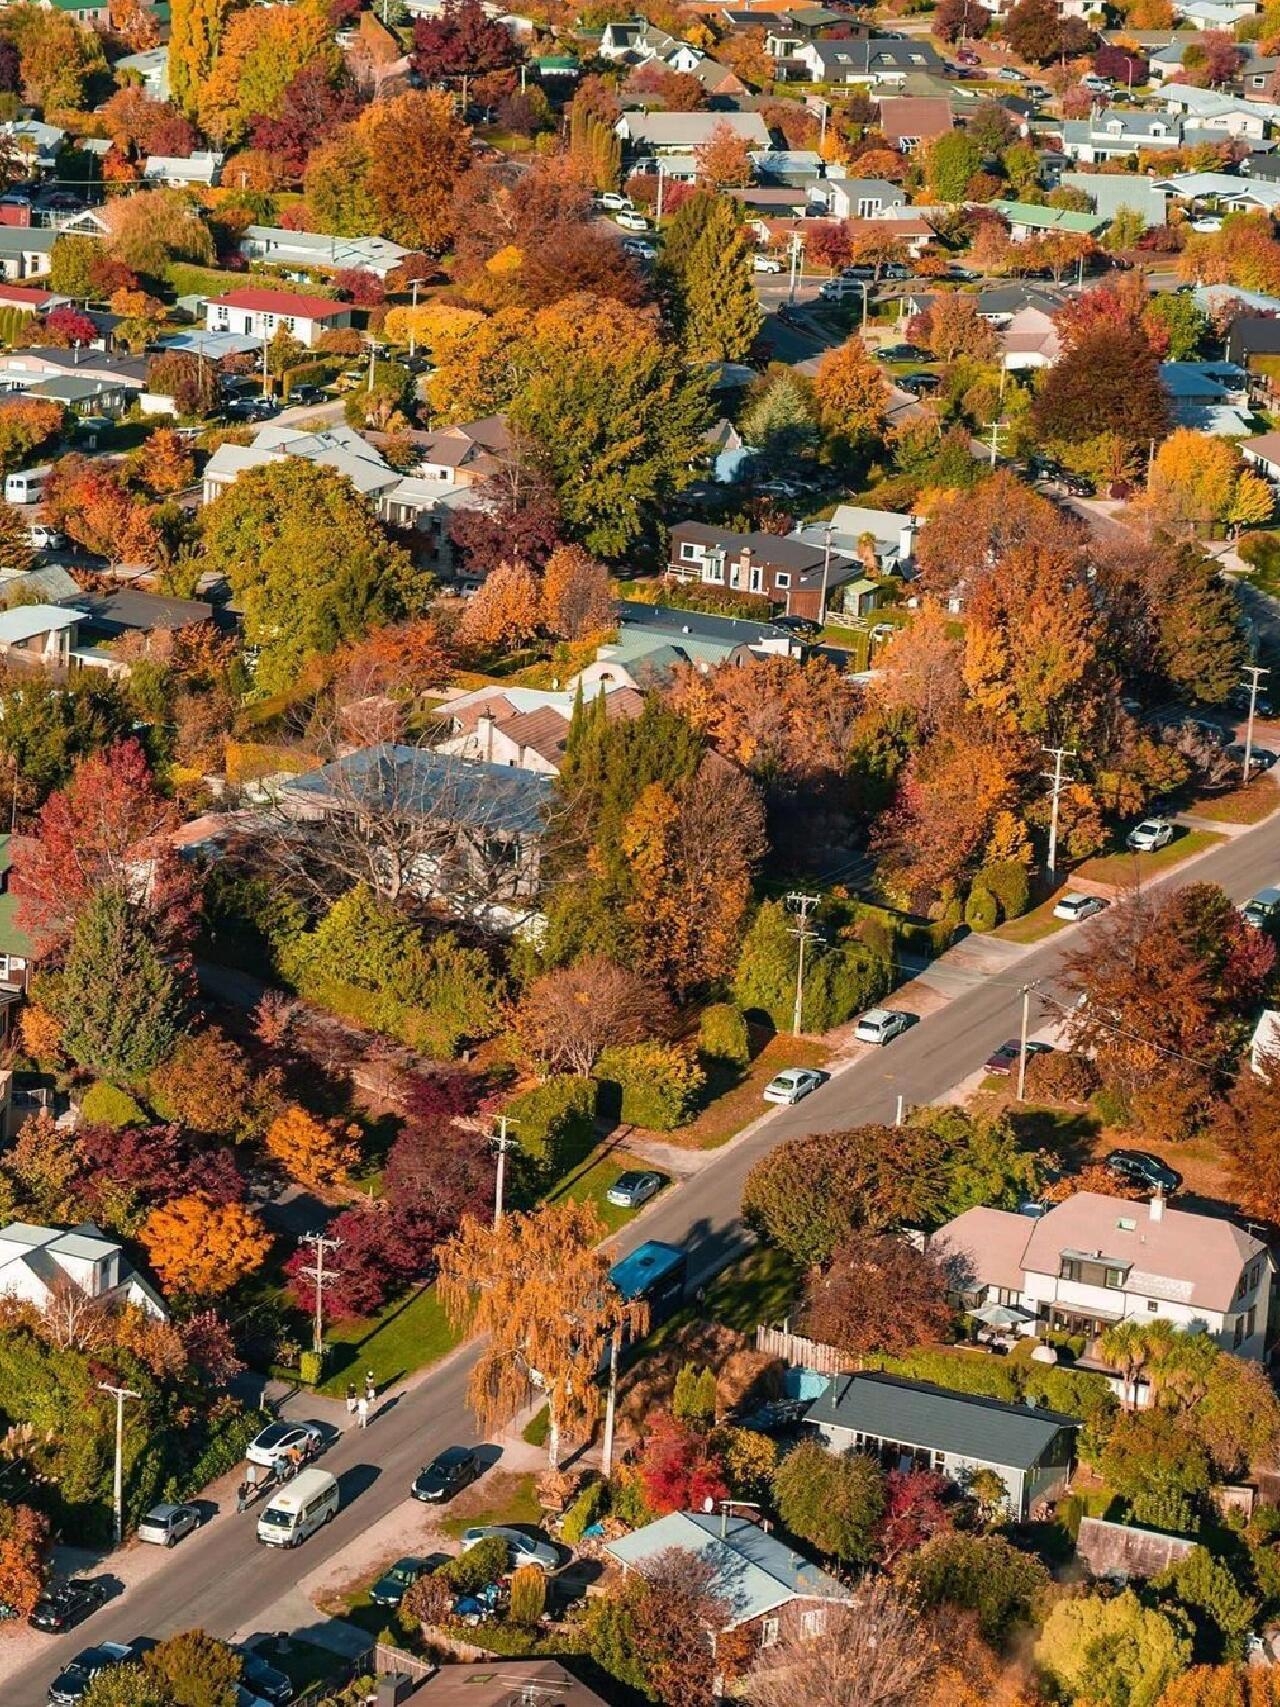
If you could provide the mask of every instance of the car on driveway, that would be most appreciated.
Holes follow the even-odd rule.
[[[1078,922],[1089,918],[1104,910],[1110,905],[1109,901],[1101,897],[1077,893],[1068,893],[1053,908],[1052,917],[1069,922]]]
[[[137,1532],[137,1540],[171,1547],[200,1526],[201,1516],[196,1507],[188,1504],[161,1503],[152,1508],[140,1522]]]
[[[399,1607],[405,1593],[420,1579],[427,1569],[426,1562],[418,1558],[406,1557],[397,1560],[381,1578],[370,1588],[370,1599],[373,1604],[384,1607]]]
[[[312,1422],[276,1422],[267,1426],[250,1443],[246,1451],[246,1458],[252,1464],[272,1468],[286,1460],[295,1448],[300,1449],[304,1460],[317,1456],[324,1448],[324,1435],[319,1425]]]
[[[1250,706],[1250,690],[1241,684],[1230,691],[1227,702],[1231,709],[1243,715],[1248,713]],[[1266,690],[1260,688],[1256,695],[1254,707],[1256,716],[1266,719],[1273,715],[1274,708],[1272,700]]]
[[[763,1101],[782,1105],[793,1105],[818,1088],[824,1081],[824,1075],[816,1070],[800,1068],[790,1068],[782,1071],[772,1079],[763,1092]]]
[[[1151,1189],[1173,1194],[1182,1184],[1182,1175],[1152,1153],[1132,1149],[1115,1149],[1104,1158],[1104,1166],[1115,1176]]]
[[[650,228],[648,218],[632,210],[626,209],[615,214],[614,219],[616,224],[627,231],[636,232],[647,232]]]
[[[54,527],[43,523],[34,523],[28,529],[28,539],[32,549],[41,551],[61,549],[66,543],[64,535]]]
[[[513,1570],[530,1564],[544,1571],[554,1571],[559,1565],[559,1555],[555,1547],[547,1542],[509,1527],[488,1525],[466,1528],[461,1535],[461,1551],[466,1552],[490,1536],[505,1540],[508,1550],[508,1566]]]
[[[34,1628],[51,1633],[58,1633],[70,1629],[104,1604],[107,1598],[107,1588],[101,1581],[72,1579],[65,1582],[48,1585],[26,1621]]]
[[[1175,827],[1169,820],[1151,818],[1141,822],[1126,836],[1126,846],[1134,852],[1154,852],[1168,845],[1174,839]]]
[[[442,1503],[449,1500],[483,1473],[483,1465],[477,1453],[467,1448],[453,1446],[440,1453],[421,1471],[412,1484],[411,1491],[414,1498],[426,1503]]]
[[[56,1707],[77,1707],[95,1678],[130,1659],[133,1653],[130,1647],[118,1642],[104,1642],[80,1651],[58,1675],[49,1687],[48,1701]]]
[[[875,353],[880,360],[891,362],[918,362],[926,358],[926,352],[911,344],[899,344],[880,347]]]
[[[882,1046],[887,1044],[914,1024],[917,1016],[901,1011],[877,1008],[868,1011],[857,1022],[854,1034],[856,1041]]]
[[[615,212],[629,210],[633,206],[630,198],[620,192],[606,191],[597,197],[600,207]]]
[[[270,1664],[253,1650],[246,1650],[244,1656],[243,1683],[256,1697],[269,1703],[271,1707],[286,1707],[293,1701],[296,1691],[292,1680],[283,1672]]]
[[[627,1170],[606,1190],[606,1200],[613,1206],[628,1209],[636,1209],[658,1193],[662,1184],[662,1176],[656,1172],[637,1170]]]
[[[987,1058],[984,1064],[986,1073],[997,1075],[1009,1075],[1017,1065],[1021,1051],[1020,1040],[1014,1039],[1005,1042]],[[1052,1052],[1052,1046],[1044,1042],[1028,1041],[1026,1051],[1028,1060],[1035,1056]]]
[[[1275,752],[1266,748],[1255,745],[1249,751],[1249,766],[1251,774],[1264,772],[1274,767],[1277,761],[1277,756]],[[1245,760],[1245,743],[1232,743],[1226,750],[1228,756],[1242,766]]]
[[[1247,923],[1260,930],[1273,931],[1280,922],[1280,887],[1268,887],[1261,890],[1239,909]]]

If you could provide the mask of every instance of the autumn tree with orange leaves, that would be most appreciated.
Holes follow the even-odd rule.
[[[166,1289],[187,1297],[201,1299],[219,1296],[261,1267],[271,1248],[271,1238],[256,1215],[242,1204],[218,1204],[202,1193],[187,1193],[151,1211],[139,1234],[150,1263]]]
[[[753,171],[749,145],[737,135],[731,125],[722,121],[714,126],[706,141],[694,150],[699,180],[717,190],[745,186],[751,182]]]
[[[50,1524],[47,1516],[26,1505],[0,1505],[0,1597],[20,1618],[29,1615],[39,1599],[47,1580],[50,1539]]]
[[[466,1217],[459,1232],[438,1248],[438,1291],[453,1324],[480,1337],[480,1350],[468,1384],[468,1400],[484,1432],[506,1424],[538,1394],[545,1395],[550,1415],[548,1449],[551,1466],[557,1467],[563,1442],[581,1438],[595,1418],[599,1392],[596,1376],[609,1339],[626,1325],[643,1326],[643,1308],[626,1302],[609,1280],[610,1257],[599,1248],[605,1230],[593,1203],[566,1201],[508,1215],[495,1227]]]
[[[168,496],[190,486],[194,478],[194,460],[186,440],[174,430],[161,428],[150,434],[141,449],[138,462],[140,478],[147,489],[158,496]]]
[[[1225,1664],[1214,1666],[1205,1665],[1193,1667],[1171,1683],[1160,1697],[1157,1707],[1280,1707],[1280,1675],[1274,1667]]]
[[[358,1158],[358,1129],[321,1121],[297,1104],[290,1104],[274,1119],[266,1131],[265,1142],[267,1151],[293,1179],[306,1186],[323,1189],[341,1183]]]
[[[851,444],[877,437],[883,429],[889,396],[889,387],[882,368],[870,355],[861,337],[853,337],[823,357],[814,378],[814,394],[818,404],[820,422],[826,436]]]
[[[566,545],[557,547],[548,558],[542,576],[542,619],[548,633],[559,638],[577,640],[610,628],[615,624],[607,569],[580,546]]]
[[[515,648],[533,639],[539,631],[541,611],[540,588],[534,572],[519,561],[500,563],[488,574],[477,591],[469,600],[458,630],[458,639],[463,645],[482,650],[497,648]]]

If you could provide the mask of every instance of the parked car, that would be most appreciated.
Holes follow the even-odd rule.
[[[1231,709],[1242,715],[1247,715],[1250,707],[1250,690],[1243,686],[1236,686],[1228,696],[1227,702]],[[1274,707],[1272,700],[1265,689],[1259,688],[1255,699],[1254,710],[1258,717],[1269,718],[1273,715]]]
[[[968,283],[977,282],[981,276],[978,272],[956,264],[951,264],[948,268],[948,277],[961,283]]]
[[[48,1692],[48,1701],[56,1707],[77,1707],[94,1679],[101,1674],[127,1661],[133,1655],[130,1647],[118,1642],[104,1642],[80,1651],[53,1681]]]
[[[1025,74],[1016,68],[1009,66],[997,68],[993,76],[998,80],[1014,83],[1021,83],[1027,80]]]
[[[617,212],[631,209],[633,205],[630,198],[624,194],[617,192],[604,192],[597,198],[600,206],[610,211]]]
[[[901,388],[918,395],[936,390],[940,384],[940,378],[935,372],[919,371],[902,376],[896,382]]]
[[[1222,231],[1223,220],[1219,217],[1213,216],[1203,216],[1190,221],[1189,226],[1191,231],[1203,234],[1212,234]]]
[[[905,343],[895,345],[883,346],[876,352],[880,360],[892,362],[918,362],[926,359],[926,352],[911,344]]]
[[[1053,908],[1053,917],[1070,922],[1080,922],[1104,910],[1110,905],[1109,901],[1101,897],[1076,893],[1068,893]]]
[[[26,1622],[34,1628],[51,1633],[58,1633],[70,1629],[104,1604],[107,1598],[107,1588],[101,1581],[72,1579],[62,1583],[50,1584],[41,1595]]]
[[[956,52],[956,58],[959,64],[966,66],[978,66],[982,63],[980,57],[973,49],[961,48]]]
[[[648,218],[630,209],[626,209],[615,214],[615,223],[623,229],[634,232],[647,232],[650,228]]]
[[[271,1468],[285,1460],[295,1448],[300,1448],[304,1460],[317,1456],[324,1448],[324,1435],[319,1425],[312,1422],[293,1423],[276,1421],[263,1429],[250,1443],[246,1451],[246,1460],[256,1465]]]
[[[1113,1175],[1168,1194],[1175,1193],[1182,1183],[1182,1175],[1153,1154],[1139,1150],[1115,1149],[1104,1158],[1104,1165]]]
[[[269,1703],[271,1707],[286,1707],[293,1701],[296,1691],[293,1681],[282,1671],[271,1665],[254,1649],[241,1650],[244,1656],[242,1680],[254,1696]]]
[[[161,1503],[152,1508],[140,1522],[136,1538],[141,1541],[171,1547],[200,1526],[201,1516],[196,1507],[188,1504]]]
[[[783,270],[783,263],[779,257],[757,253],[752,256],[752,270],[759,273],[780,274]]]
[[[326,400],[325,393],[319,385],[306,383],[290,388],[286,402],[291,406],[309,406],[322,403]]]
[[[881,278],[891,281],[907,281],[914,277],[914,270],[906,263],[891,261],[882,266]]]
[[[61,549],[65,544],[65,536],[54,527],[43,523],[34,523],[28,529],[28,538],[32,549],[40,551]]]
[[[637,1208],[654,1196],[661,1188],[663,1176],[651,1171],[627,1170],[606,1191],[606,1199],[612,1206],[628,1209]]]
[[[426,1562],[416,1558],[407,1557],[397,1560],[381,1578],[370,1588],[370,1600],[376,1605],[386,1607],[398,1607],[408,1589],[418,1581],[427,1569]]]
[[[1257,929],[1269,931],[1275,930],[1280,921],[1280,887],[1269,887],[1263,889],[1242,906],[1240,910],[1245,920]]]
[[[984,1064],[986,1073],[996,1075],[1009,1075],[1018,1063],[1021,1052],[1021,1044],[1019,1039],[1013,1039],[1005,1042],[987,1058]],[[1034,1056],[1052,1052],[1052,1046],[1044,1042],[1028,1041],[1026,1051],[1028,1060]]]
[[[1092,93],[1101,95],[1110,93],[1112,89],[1112,83],[1106,78],[1094,73],[1088,73],[1081,77],[1081,85]]]
[[[1272,750],[1254,745],[1249,751],[1249,764],[1250,774],[1264,772],[1272,768],[1277,763],[1277,754]],[[1246,748],[1244,743],[1233,743],[1226,748],[1227,754],[1239,764],[1244,765]]]
[[[807,639],[816,639],[822,634],[822,625],[815,620],[797,615],[783,615],[770,618],[771,626],[793,633]]]
[[[559,1555],[555,1547],[546,1542],[509,1527],[486,1525],[464,1529],[461,1539],[461,1549],[464,1553],[491,1536],[503,1539],[508,1546],[508,1566],[513,1569],[532,1564],[545,1571],[555,1570],[559,1563]]]
[[[879,1046],[883,1046],[908,1029],[916,1022],[917,1016],[906,1012],[877,1008],[868,1011],[860,1018],[855,1028],[855,1040]]]
[[[873,281],[876,276],[876,268],[869,264],[851,264],[841,269],[840,278],[858,281],[864,280]]]
[[[655,244],[645,239],[632,237],[624,239],[621,245],[623,252],[641,261],[650,261],[655,260],[658,252]]]
[[[1168,845],[1174,838],[1175,826],[1167,820],[1158,818],[1149,818],[1140,823],[1126,836],[1126,845],[1134,852],[1154,852]]]
[[[1068,496],[1082,497],[1094,496],[1095,488],[1092,482],[1085,477],[1077,474],[1068,473],[1061,476],[1061,483]]]
[[[455,1446],[446,1449],[435,1457],[416,1477],[411,1488],[412,1497],[425,1503],[444,1503],[483,1474],[483,1465],[478,1455],[471,1449]]]
[[[793,1105],[818,1088],[824,1081],[824,1075],[814,1070],[801,1068],[790,1068],[782,1071],[772,1079],[763,1092],[763,1101],[782,1105]]]

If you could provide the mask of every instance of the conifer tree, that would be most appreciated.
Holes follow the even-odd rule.
[[[690,252],[683,278],[683,334],[688,355],[700,361],[742,361],[749,353],[764,319],[753,285],[749,252],[734,204],[724,197],[715,197],[703,230]]]

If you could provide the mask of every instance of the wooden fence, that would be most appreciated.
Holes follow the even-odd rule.
[[[756,1332],[756,1350],[768,1356],[776,1358],[791,1366],[807,1368],[821,1374],[834,1375],[853,1369],[854,1363],[836,1348],[791,1332],[788,1321],[777,1327],[758,1326]]]

